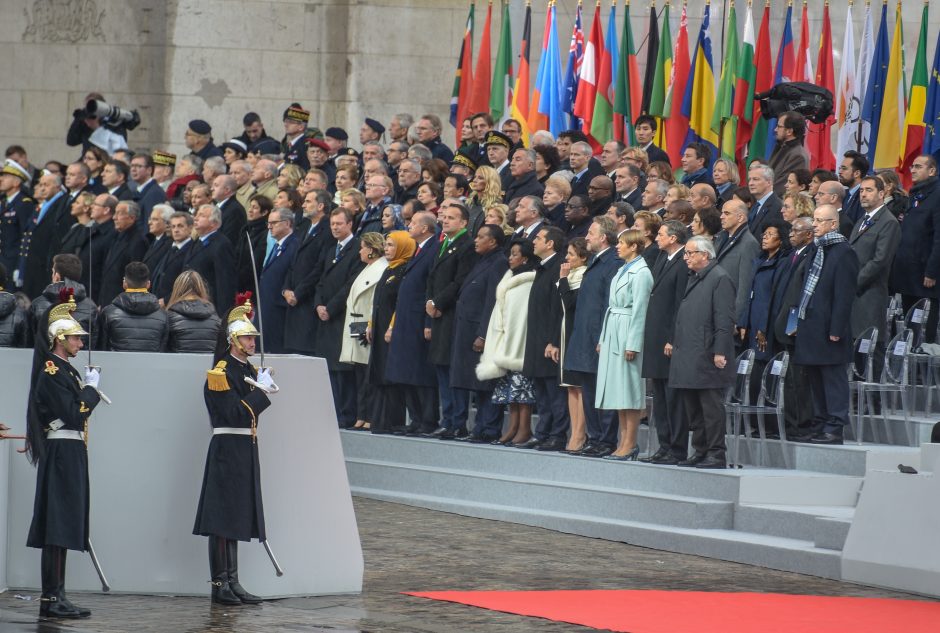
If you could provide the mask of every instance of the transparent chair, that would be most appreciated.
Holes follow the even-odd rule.
[[[911,398],[912,408],[918,408],[918,387],[922,387],[924,395],[924,411],[929,415],[931,410],[933,390],[938,384],[933,380],[934,374],[931,366],[934,362],[934,357],[923,352],[922,347],[926,337],[926,326],[932,307],[931,302],[927,297],[917,301],[905,314],[902,326],[911,330],[913,334],[910,362],[912,371],[910,381]]]
[[[855,390],[855,412],[850,411],[850,421],[854,420],[853,432],[859,445],[863,442],[863,420],[864,410],[863,389],[858,387],[859,383],[874,383],[873,361],[875,348],[878,340],[878,328],[870,327],[862,332],[855,340],[853,348],[853,361],[849,369],[850,391]],[[874,440],[874,429],[872,425],[872,435]],[[850,408],[853,402],[850,397]]]
[[[868,416],[874,416],[873,393],[891,393],[900,398],[901,405],[900,411],[903,415],[907,444],[911,445],[912,437],[910,416],[909,379],[910,360],[913,332],[905,328],[887,344],[885,359],[881,381],[856,381],[856,387],[859,391],[858,402],[864,402],[867,406]],[[889,444],[894,442],[891,424],[888,418],[888,404],[884,397],[881,404],[882,416]],[[863,420],[866,414],[859,404],[858,438],[862,436]]]
[[[754,367],[754,350],[748,349],[741,353],[735,360],[735,380],[733,386],[729,388],[725,399],[727,432],[731,439],[727,450],[732,458],[728,462],[729,467],[740,468],[739,455],[739,449],[743,414],[740,409],[749,405],[751,375]]]
[[[752,405],[742,404],[734,405],[735,412],[739,417],[748,414],[756,415],[759,437],[759,454],[758,465],[765,466],[765,447],[767,440],[765,421],[765,416],[772,415],[776,417],[779,436],[781,444],[785,468],[789,468],[789,457],[786,447],[787,439],[784,412],[784,391],[786,374],[789,364],[789,353],[785,351],[777,354],[766,365],[762,375],[759,395],[756,403]],[[748,443],[750,449],[750,433]]]

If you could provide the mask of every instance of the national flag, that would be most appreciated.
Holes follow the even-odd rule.
[[[887,1],[882,6],[881,21],[870,66],[869,76],[862,111],[862,119],[868,122],[870,126],[867,154],[870,163],[874,164],[875,152],[878,141],[883,103],[889,59],[889,46],[887,36]]]
[[[493,79],[489,108],[494,121],[499,125],[510,117],[510,111],[513,99],[512,89],[513,85],[511,30],[509,4],[506,0],[503,4],[503,13],[501,23],[501,33]]]
[[[590,134],[597,91],[598,76],[604,51],[604,47],[601,30],[600,4],[596,5],[590,33],[585,49],[579,77],[574,113],[582,122],[581,128],[594,148],[598,150],[600,146],[596,139]]]
[[[669,116],[665,121],[666,147],[671,163],[674,168],[679,166],[689,125],[688,116],[683,113],[683,103],[690,73],[689,39],[688,35],[687,8],[683,5],[677,37],[672,57],[673,61],[669,78],[669,85],[666,96],[663,109]]]
[[[657,129],[654,141],[656,145],[668,153],[664,120],[670,115],[666,107],[666,98],[672,71],[672,49],[670,19],[670,7],[667,3],[663,11],[663,18],[662,29],[659,40],[659,47],[650,102],[650,113],[657,119]]]
[[[931,154],[937,157],[940,153],[940,33],[935,48],[935,58],[930,72],[925,109],[924,120],[926,127],[922,153]]]
[[[710,34],[710,4],[706,3],[702,25],[699,34],[694,55],[692,59],[690,80],[686,84],[685,94],[682,99],[682,111],[689,121],[689,127],[683,147],[691,142],[698,141],[705,143],[711,149],[712,159],[717,158],[717,151],[719,140],[718,135],[712,131],[711,124],[715,101],[715,79],[713,70],[712,49]]]
[[[871,128],[870,122],[864,119],[864,109],[874,53],[874,33],[870,3],[866,3],[865,18],[857,67],[857,73],[856,89],[859,107],[858,118],[858,130],[853,149],[867,155],[868,151]],[[841,161],[841,155],[836,159]]]
[[[556,137],[567,128],[568,123],[562,100],[562,77],[558,45],[557,24],[557,15],[554,3],[549,7],[549,34],[547,50],[547,61],[542,61],[547,68],[540,92],[538,108],[541,113],[548,117],[550,133]]]
[[[622,32],[620,55],[614,110],[623,121],[624,133],[622,140],[626,145],[636,145],[634,126],[634,120],[639,116],[642,103],[642,95],[638,65],[628,9]]]
[[[473,73],[474,79],[469,109],[471,115],[476,113],[489,111],[491,75],[491,46],[490,42],[492,3],[488,7],[476,65]]]
[[[530,69],[529,65],[530,57],[529,49],[531,40],[531,6],[527,4],[526,8],[522,40],[520,44],[520,56],[516,82],[512,94],[512,100],[510,112],[511,118],[519,121],[522,131],[522,142],[528,148],[531,131],[528,124],[530,105],[529,99],[530,91],[529,79]]]
[[[616,28],[616,2],[612,2],[605,39],[605,51],[610,60],[611,81],[608,93],[608,98],[612,108],[615,99],[616,87],[618,81],[619,61],[619,51]],[[613,137],[607,139],[614,138],[618,140],[622,140],[624,136],[624,128],[622,118],[612,114],[613,122]],[[626,19],[629,20],[629,5],[627,2],[627,15]]]
[[[570,129],[577,129],[580,125],[575,114],[575,106],[577,98],[580,72],[583,64],[585,43],[582,25],[582,7],[579,1],[569,47],[569,52],[562,93],[562,104],[563,110],[570,115]]]
[[[900,175],[906,187],[910,185],[910,167],[916,157],[921,154],[925,133],[924,116],[926,109],[927,85],[928,79],[926,61],[928,7],[925,3],[922,12],[922,19],[912,76],[907,115],[905,122],[904,135],[901,146],[902,150]]]
[[[736,11],[734,4],[731,4],[726,28],[727,38],[724,52],[717,96],[710,124],[711,131],[718,135],[719,141],[719,154],[723,157],[735,161],[736,137],[736,124],[733,120],[734,91],[737,80],[739,46],[738,41]]]
[[[811,161],[810,165],[811,169],[821,168],[835,171],[835,161],[831,147],[831,127],[835,122],[835,118],[831,114],[824,123],[808,123],[807,148],[810,154]],[[829,5],[825,4],[823,11],[823,21],[817,63],[817,70],[815,80],[815,85],[828,89],[831,93],[835,93],[835,85],[832,50],[832,38]]]
[[[541,51],[539,58],[539,65],[536,73],[535,84],[533,88],[528,117],[526,126],[530,134],[535,131],[549,128],[548,117],[539,110],[543,82],[548,69],[546,60],[548,55],[550,25],[551,17],[551,7],[546,12],[545,25],[543,31]],[[514,92],[514,96],[518,99],[518,87]],[[531,45],[531,40],[527,40],[527,50]],[[521,59],[519,76],[521,80]],[[557,40],[553,44],[557,49]]]
[[[643,95],[640,112],[644,114],[650,114],[650,110],[655,81],[660,44],[658,20],[654,0],[650,6],[650,15],[647,40],[647,47],[646,66],[644,74]],[[629,0],[627,0],[626,20],[629,20]],[[668,21],[668,2],[664,8]]]
[[[896,22],[886,78],[879,127],[879,134],[872,168],[877,169],[884,168],[897,169],[900,163],[902,147],[901,142],[906,111],[906,94],[904,82],[903,36],[900,1],[896,9]]]
[[[590,133],[601,145],[614,137],[613,110],[615,76],[613,74],[613,64],[610,50],[605,43],[600,59],[597,75],[597,84],[590,131]],[[608,42],[611,27],[615,25],[615,5],[612,5],[610,17],[608,23]]]
[[[750,126],[750,131],[743,130],[739,122],[738,143],[742,144],[742,135],[750,137],[749,143],[746,154],[748,162],[754,158],[766,158],[770,156],[767,151],[768,121],[763,117],[760,102],[753,100],[753,95],[771,89],[774,82],[774,70],[772,62],[769,21],[770,23],[770,5],[769,0],[765,4],[761,25],[757,38],[753,61],[755,72],[751,85],[749,100],[751,106],[750,117],[746,117]],[[792,54],[792,38],[791,40],[791,56]]]
[[[766,89],[776,84],[794,81],[796,76],[796,64],[794,51],[792,27],[792,4],[788,4],[786,16],[773,75],[772,83]],[[772,118],[767,123],[766,144],[764,154],[765,160],[769,158],[776,144],[775,129],[777,118]],[[759,157],[757,153],[752,152],[751,157]],[[759,74],[758,83],[760,87],[761,78]],[[761,92],[761,88],[757,87],[757,93]]]
[[[847,150],[855,150],[857,146],[858,127],[860,110],[856,84],[854,29],[852,14],[852,4],[847,7],[845,30],[842,53],[842,61],[836,95],[837,142],[836,155],[841,158]]]
[[[460,126],[469,113],[470,92],[472,84],[472,52],[474,11],[475,5],[471,2],[469,10],[463,39],[457,64],[450,106],[450,122],[458,131],[458,144]]]
[[[733,111],[736,135],[734,154],[742,172],[745,167],[745,150],[750,140],[752,132],[754,111],[754,94],[757,70],[755,64],[755,41],[751,3],[747,7],[743,36],[739,52]],[[769,7],[765,4],[765,23]]]
[[[809,25],[807,2],[804,0],[803,5],[801,21],[801,33],[798,51],[802,51],[796,55],[794,74],[792,81],[801,82],[813,82],[815,78],[812,62]]]

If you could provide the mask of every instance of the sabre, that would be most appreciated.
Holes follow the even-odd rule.
[[[102,592],[110,592],[110,587],[105,576],[94,550],[90,537],[87,541],[88,547],[88,552],[91,558],[96,571],[102,585]]]
[[[92,263],[93,251],[92,243],[93,227],[89,227],[88,259],[89,263],[88,276],[89,283],[88,284],[87,295],[92,297],[92,287],[93,267]],[[92,356],[93,326],[97,316],[93,314],[89,321],[89,343],[87,351],[88,359],[86,367],[96,369],[100,372],[101,368],[96,366],[92,365]],[[96,389],[102,401],[111,406],[112,402],[102,391]]]
[[[249,234],[247,232],[244,234],[248,245],[255,286],[255,303],[258,313],[258,329],[261,334],[260,339],[260,363],[261,367],[265,367],[265,352],[264,354],[265,339],[263,333],[263,325],[261,303],[259,283],[259,279],[253,247]]]
[[[276,576],[280,577],[284,575],[284,573],[277,560],[267,540],[263,540],[262,543],[275,569]]]

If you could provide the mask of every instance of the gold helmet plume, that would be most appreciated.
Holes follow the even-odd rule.
[[[227,332],[229,341],[241,347],[237,340],[238,336],[259,336],[260,332],[255,328],[250,319],[253,315],[253,307],[250,300],[252,295],[251,291],[247,291],[236,295],[235,307],[230,310],[227,321]]]
[[[74,298],[74,288],[62,288],[59,294],[60,303],[51,309],[49,313],[47,331],[50,347],[54,347],[56,340],[64,342],[66,337],[72,335],[88,335],[88,332],[84,331],[80,323],[73,318],[72,314],[77,308]]]

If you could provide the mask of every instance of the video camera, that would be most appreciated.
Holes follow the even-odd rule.
[[[828,89],[807,82],[788,82],[775,85],[770,91],[754,94],[754,99],[760,101],[763,118],[768,119],[778,118],[783,114],[789,111],[794,111],[804,115],[810,121],[814,123],[824,123],[833,113],[833,95]]]
[[[140,122],[140,117],[136,110],[126,110],[117,106],[110,105],[104,101],[98,100],[91,100],[86,103],[85,112],[86,118],[97,118],[103,123],[114,125],[124,124],[127,128],[132,129]]]

